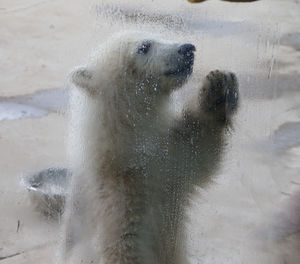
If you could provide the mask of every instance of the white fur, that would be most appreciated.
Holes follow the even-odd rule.
[[[198,105],[200,98],[193,107],[187,102],[182,110],[176,113],[171,105],[170,95],[186,82],[187,76],[170,76],[165,74],[168,70],[176,68],[180,57],[178,50],[181,44],[166,41],[136,32],[127,32],[114,37],[101,46],[97,55],[89,65],[75,69],[70,76],[74,84],[71,108],[71,119],[70,146],[71,164],[74,175],[72,186],[72,195],[66,215],[64,247],[62,246],[61,263],[70,264],[88,263],[103,264],[172,264],[187,263],[184,253],[184,209],[193,185],[207,182],[210,174],[217,168],[223,143],[224,124],[206,117],[210,115],[209,111]],[[150,41],[151,47],[147,54],[140,54],[136,51],[144,40]]]

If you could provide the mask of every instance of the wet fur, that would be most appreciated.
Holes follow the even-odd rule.
[[[226,127],[237,107],[238,84],[234,74],[216,71],[210,73],[199,90],[199,97],[195,105],[187,101],[183,110],[173,114],[169,105],[173,86],[179,88],[184,84],[186,80],[158,79],[153,73],[161,66],[154,62],[150,75],[145,76],[138,73],[141,69],[124,54],[135,43],[143,38],[134,34],[134,37],[122,36],[105,45],[103,56],[95,65],[77,69],[73,72],[72,79],[77,86],[72,92],[70,145],[71,163],[74,174],[72,193],[66,215],[63,244],[61,248],[60,261],[66,264],[86,263],[121,264],[171,264],[188,263],[184,253],[184,211],[194,184],[205,184],[219,166],[225,139],[224,134]],[[172,43],[155,40],[158,44],[172,51],[176,46]],[[110,52],[121,43],[122,47],[116,48],[114,54]],[[110,60],[118,58],[116,64]]]

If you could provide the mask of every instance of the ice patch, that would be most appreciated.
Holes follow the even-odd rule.
[[[69,89],[53,89],[47,90],[39,91],[29,95],[24,95],[9,97],[4,97],[0,98],[0,121],[7,120],[15,120],[27,118],[39,118],[44,116],[52,112],[63,112],[67,109],[69,98]]]

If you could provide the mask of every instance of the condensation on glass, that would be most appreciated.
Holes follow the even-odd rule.
[[[174,68],[168,73],[176,75],[191,63],[189,55],[193,54],[193,71],[186,72],[189,81],[173,84],[181,87],[170,94],[170,108],[160,113],[170,118],[169,113],[180,116],[182,109],[186,110],[182,120],[186,129],[178,131],[170,126],[169,134],[161,139],[160,134],[167,122],[157,127],[157,119],[147,123],[147,134],[136,128],[136,138],[129,143],[136,147],[133,158],[121,148],[119,153],[128,166],[117,190],[124,195],[145,196],[144,201],[130,200],[125,216],[129,218],[137,214],[140,218],[129,223],[143,223],[120,234],[120,241],[134,241],[134,247],[123,249],[140,251],[138,256],[147,256],[146,252],[160,252],[154,258],[141,261],[133,258],[131,263],[173,263],[180,253],[185,256],[179,263],[299,263],[300,198],[300,119],[299,72],[300,66],[299,1],[255,1],[247,3],[237,3],[225,1],[207,1],[192,4],[188,1],[89,1],[77,0],[70,3],[46,1],[12,2],[5,0],[0,8],[2,74],[0,97],[0,193],[1,201],[0,260],[4,263],[53,263],[63,242],[64,211],[71,192],[70,186],[74,175],[68,152],[70,133],[70,102],[72,70],[79,65],[87,65],[93,60],[100,60],[99,47],[118,32],[143,32],[145,38],[136,49],[137,54],[146,54],[153,40],[171,46],[177,53],[176,57],[169,49],[156,50],[162,59],[170,51],[170,63],[183,63],[183,68]],[[235,108],[235,113],[218,138],[218,124],[197,128],[197,122],[184,105],[185,101],[197,102],[200,88],[207,75],[213,79],[223,71],[235,73],[235,80],[228,72],[222,78],[228,86],[228,77],[239,83],[239,90],[231,89],[222,97],[214,98],[216,90],[209,90],[201,105],[216,99],[209,109],[216,110],[222,104]],[[132,117],[138,124],[147,112],[153,113],[150,97],[144,94],[145,83],[139,82],[135,96],[128,99],[126,111],[136,104],[137,98],[144,96],[145,113]],[[161,81],[152,70],[150,82],[155,95]],[[131,187],[122,183],[134,173],[142,177],[141,183],[131,182]],[[90,167],[81,167],[83,180],[89,173]],[[90,71],[77,71],[87,78],[94,78]],[[143,217],[154,219],[159,215],[159,222],[145,222]],[[188,130],[196,128],[203,132],[190,135]],[[92,206],[86,206],[84,213],[93,214]],[[107,164],[116,164],[114,156],[109,156]],[[121,138],[109,139],[105,143],[111,140],[117,147]],[[107,234],[114,233],[119,227],[105,230]],[[222,87],[220,79],[216,79],[215,88]],[[90,142],[80,144],[92,149]],[[108,62],[106,70],[117,62]],[[142,185],[141,189],[136,188],[137,183]],[[157,189],[163,196],[158,198]],[[119,63],[124,63],[120,54]]]

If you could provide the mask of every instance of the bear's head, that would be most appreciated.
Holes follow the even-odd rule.
[[[103,45],[101,46],[100,51],[89,65],[75,69],[72,73],[71,78],[73,83],[77,86],[88,90],[94,93],[103,89],[107,86],[112,87],[119,86],[115,89],[122,89],[129,93],[135,90],[142,90],[148,93],[169,93],[173,90],[183,85],[191,74],[193,69],[195,45],[189,44],[181,44],[168,41],[139,32],[125,32],[114,36]]]

